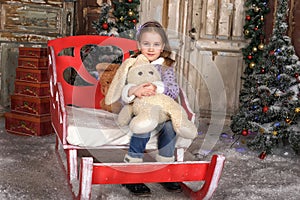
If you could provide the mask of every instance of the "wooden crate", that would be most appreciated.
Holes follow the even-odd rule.
[[[19,47],[19,57],[25,57],[38,58],[47,57],[47,48],[42,48],[26,47]]]
[[[43,97],[48,96],[50,95],[49,84],[50,83],[33,83],[22,81],[15,80],[15,94],[24,95],[26,95],[38,97]]]
[[[4,114],[5,118],[5,128],[7,132],[15,134],[24,135],[38,136],[47,135],[53,133],[53,130],[51,124],[51,119],[50,115],[44,116],[35,116],[16,113],[10,112],[8,112]]]
[[[48,70],[46,69],[41,70],[31,69],[19,67],[17,67],[16,72],[16,79],[22,81],[36,82],[37,83],[45,82],[49,81],[48,72]]]
[[[49,97],[35,97],[20,95],[12,95],[11,98],[11,110],[14,112],[26,114],[40,115],[38,116],[45,115],[49,115],[50,111],[50,101]]]
[[[18,60],[18,67],[28,68],[33,69],[47,69],[48,67],[48,58],[33,58],[23,57],[19,57]]]

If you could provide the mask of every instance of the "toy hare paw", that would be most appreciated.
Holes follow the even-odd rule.
[[[182,123],[181,126],[176,128],[174,125],[174,128],[175,132],[180,136],[187,139],[192,139],[196,138],[197,134],[197,130],[196,126],[190,121],[186,121],[184,125]]]
[[[153,131],[157,126],[159,122],[159,117],[160,107],[158,106],[152,106],[154,107],[149,107],[143,110],[134,117],[131,121],[129,127],[132,132],[137,134],[146,133]]]

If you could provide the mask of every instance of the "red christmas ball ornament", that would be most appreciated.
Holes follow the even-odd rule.
[[[250,14],[249,16],[248,14],[246,17],[246,21],[247,19],[249,21],[251,18]]]
[[[263,68],[261,68],[261,73],[265,73],[265,69]]]
[[[257,31],[258,29],[258,27],[255,27],[254,30]]]
[[[107,30],[108,28],[108,23],[103,23],[102,26],[103,29]]]
[[[299,76],[298,72],[297,74],[296,72],[294,76],[296,77],[294,78],[296,78],[300,77]]]
[[[265,114],[268,110],[269,109],[268,106],[264,106],[262,109],[262,110]]]
[[[133,0],[126,0],[130,3],[132,3]]]
[[[134,19],[131,21],[135,24],[138,22],[136,21],[138,20]]]
[[[247,57],[250,61],[253,57],[252,55],[248,55]]]
[[[243,136],[247,136],[248,135],[248,131],[245,129],[243,129],[241,133]]]
[[[264,150],[259,156],[260,159],[264,159],[266,156],[267,154]]]

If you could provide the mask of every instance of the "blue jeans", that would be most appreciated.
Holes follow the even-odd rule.
[[[167,122],[161,124],[157,126],[156,130],[159,130],[159,134],[157,140],[157,144],[160,157],[161,156],[166,157],[170,157],[174,156],[175,147],[176,139],[176,134],[173,128],[172,122],[170,121],[165,121]],[[135,158],[143,158],[143,157],[147,142],[149,141],[151,134],[152,133],[145,133],[143,134],[133,134],[130,141],[130,147],[129,145],[128,155]]]

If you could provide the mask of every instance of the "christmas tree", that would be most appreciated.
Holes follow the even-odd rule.
[[[136,34],[136,25],[138,22],[139,16],[138,7],[141,1],[137,0],[115,0],[113,2],[115,9],[113,13],[116,18],[117,24],[117,28],[120,35],[120,37],[126,37],[124,38],[134,39],[134,38]]]
[[[116,26],[116,22],[115,18],[112,13],[113,11],[112,6],[107,3],[103,3],[100,7],[101,7],[99,19],[98,21],[93,21],[93,26],[96,30],[96,33],[99,35],[118,36],[118,34]]]
[[[300,153],[300,134],[299,127],[300,101],[299,87],[300,81],[299,77],[300,65],[299,59],[295,54],[295,50],[291,43],[291,39],[286,35],[288,26],[286,22],[286,18],[288,9],[288,4],[287,0],[278,0],[274,27],[272,35],[269,43],[263,52],[263,59],[259,61],[253,68],[253,72],[245,80],[240,95],[240,107],[238,113],[232,117],[231,128],[235,134],[234,137],[238,140],[241,136],[245,138],[250,149],[261,151],[260,158],[264,158],[268,154],[273,153],[275,148],[289,145],[294,149],[296,153]]]
[[[101,6],[101,10],[100,13],[99,20],[93,22],[93,26],[96,30],[99,35],[109,35],[122,37],[130,39],[134,39],[136,34],[136,25],[138,22],[139,16],[138,7],[140,4],[140,0],[113,0],[112,5],[104,2]]]

